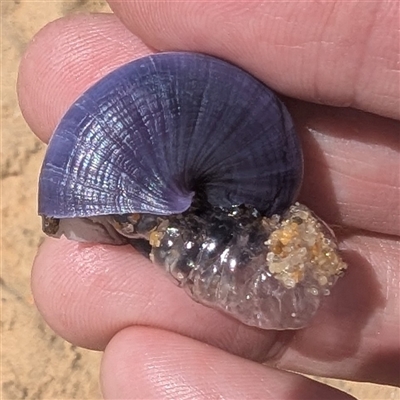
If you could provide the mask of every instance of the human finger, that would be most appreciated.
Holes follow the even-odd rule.
[[[204,52],[227,59],[249,71],[276,90],[289,96],[319,103],[340,106],[350,106],[396,119],[400,119],[400,103],[399,86],[400,82],[398,21],[400,16],[400,9],[397,2],[353,2],[341,1],[319,2],[236,1],[166,1],[162,2],[142,1],[123,2],[116,0],[109,0],[110,6],[127,27],[149,45],[159,50],[187,50]]]
[[[118,333],[107,346],[102,362],[101,377],[103,395],[107,399],[221,399],[271,399],[289,400],[294,398],[301,399],[345,400],[354,398],[337,390],[299,375],[277,370],[246,360],[192,339],[173,333],[145,327],[130,327]]]
[[[338,283],[309,328],[294,332],[265,331],[246,326],[223,314],[193,302],[180,288],[174,286],[165,276],[163,272],[128,246],[121,247],[97,245],[83,245],[72,241],[50,239],[43,244],[35,261],[32,277],[32,288],[37,306],[51,327],[62,336],[76,345],[102,350],[117,332],[131,325],[144,325],[175,332],[215,346],[242,357],[261,362],[266,360],[282,368],[313,374],[349,379],[355,379],[397,384],[399,363],[398,331],[399,325],[398,283],[400,276],[398,265],[399,244],[394,240],[364,236],[351,236],[343,241],[343,253],[350,266],[345,276]]]
[[[85,14],[71,16],[57,20],[45,26],[34,38],[30,44],[21,61],[17,87],[21,111],[31,128],[40,139],[47,142],[60,119],[74,100],[98,80],[116,68],[132,60],[154,52],[139,39],[133,35],[112,14]]]

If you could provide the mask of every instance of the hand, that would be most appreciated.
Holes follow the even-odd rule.
[[[346,227],[340,236],[343,253],[349,265],[348,274],[338,284],[309,328],[295,332],[263,331],[243,325],[215,311],[192,302],[183,291],[173,286],[161,272],[131,248],[80,244],[64,240],[47,239],[40,249],[33,268],[32,283],[36,303],[50,326],[63,337],[77,345],[105,351],[100,375],[105,398],[193,398],[348,399],[347,395],[283,369],[318,375],[399,385],[399,189],[399,129],[400,109],[397,23],[398,10],[396,2],[355,3],[275,2],[109,2],[116,15],[82,15],[59,20],[45,27],[30,45],[21,64],[18,89],[22,111],[31,128],[43,141],[47,141],[60,118],[77,96],[108,72],[133,59],[160,50],[192,50],[216,55],[241,66],[278,91],[293,98],[287,101],[304,144],[305,160],[305,178],[301,199],[328,222]]]

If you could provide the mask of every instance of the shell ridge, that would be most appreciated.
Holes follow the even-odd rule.
[[[189,157],[192,157],[191,148],[192,150],[192,138],[196,136],[197,139],[196,133],[198,129],[198,127],[200,120],[200,116],[204,111],[206,102],[206,93],[208,89],[211,72],[209,67],[207,71],[207,75],[204,81],[206,84],[202,91],[198,108],[196,116],[194,119],[196,121],[193,127],[189,136],[188,146],[188,150],[186,153],[185,165],[189,165],[193,168],[186,168],[185,173],[185,182],[189,183],[193,178],[188,177],[189,173],[193,173],[193,170],[196,171],[196,168],[194,167],[195,159],[189,163]],[[197,179],[201,179],[201,177],[197,177]],[[197,154],[201,153],[198,150]]]
[[[189,143],[191,139],[189,134],[193,132],[193,122],[195,119],[193,115],[193,111],[198,104],[200,96],[202,95],[202,86],[204,81],[199,78],[203,76],[203,70],[199,70],[196,74],[192,65],[196,65],[196,60],[192,60],[192,64],[188,63],[185,57],[177,57],[173,62],[174,68],[181,79],[177,79],[171,84],[173,93],[176,94],[177,107],[178,107],[174,120],[176,126],[177,134],[175,135],[170,147],[170,156],[173,161],[174,157],[176,160],[173,164],[173,168],[175,179],[179,180],[182,186],[190,187],[193,179],[186,180],[186,170],[191,168],[187,163],[188,155],[192,152]]]
[[[84,127],[83,134],[78,137],[78,141],[85,144],[84,149],[88,140],[92,142],[92,133],[98,130],[93,126],[97,124],[103,132],[109,132],[105,137],[107,141],[111,141],[115,146],[123,150],[124,146],[121,146],[121,141],[117,139],[117,136],[104,117],[105,106],[112,110],[112,114],[119,111],[117,109],[121,102],[113,104],[98,104],[91,98],[92,92],[89,91],[85,97],[86,108],[78,102],[79,107],[86,112],[90,111],[94,118]],[[137,199],[136,205],[132,205],[132,199],[125,199],[126,193],[123,192],[115,193],[115,190],[107,190],[107,187],[103,193],[108,192],[111,197],[108,201],[118,206],[116,207],[123,212],[139,212],[145,210],[154,209],[154,203],[148,202],[146,197],[151,198],[147,193],[141,196],[137,196],[137,192],[134,187],[130,192],[132,194],[134,193]],[[69,174],[68,177],[81,178],[77,180],[73,180],[69,182],[69,186],[73,185],[71,190],[76,190],[79,194],[83,181],[85,184],[85,190],[92,190],[96,189],[96,184],[88,184],[87,177],[79,173],[77,174]],[[91,166],[96,157],[90,157],[89,160],[86,156],[86,160],[73,160],[76,162],[71,166],[78,169],[78,171],[83,170],[84,172],[89,169],[84,166]],[[133,130],[124,125],[120,131],[127,138]],[[137,150],[131,147],[126,140],[125,144],[129,150],[131,155],[134,156]],[[140,133],[140,126],[135,130],[138,132],[137,136],[142,136]],[[105,209],[99,208],[98,212],[105,213]],[[88,175],[98,178],[97,173]],[[137,162],[140,163],[140,157],[135,156]],[[147,166],[141,163],[143,171]],[[116,185],[123,188],[130,185]],[[140,116],[140,111],[137,106],[138,115]],[[91,109],[87,106],[89,101]],[[112,164],[113,159],[111,156],[110,160]],[[141,117],[135,120],[141,121]],[[103,146],[100,142],[98,146]],[[106,147],[111,148],[114,146],[107,146]],[[97,202],[100,206],[101,201]],[[80,168],[83,164],[84,168]]]
[[[57,126],[55,132],[50,139],[48,147],[51,151],[47,151],[41,172],[41,177],[39,189],[39,213],[42,215],[52,215],[57,213],[56,209],[66,203],[61,200],[65,196],[66,181],[69,175],[64,172],[70,170],[71,154],[66,149],[72,148],[73,153],[78,141],[78,132],[73,129],[77,119],[80,124],[81,122],[88,118],[83,109],[78,109],[78,113],[75,112],[76,107],[72,106],[66,113],[64,117]],[[53,194],[51,189],[47,190],[45,189],[49,184],[58,186],[58,190]],[[75,117],[75,121],[71,121],[71,114]],[[70,211],[64,208],[62,212],[68,213]],[[60,129],[66,124],[66,131]],[[47,202],[42,199],[46,198],[52,201]],[[43,197],[43,193],[48,193],[48,195]]]
[[[135,122],[132,127],[126,127],[127,138],[130,133],[136,132],[136,136],[139,138],[143,148],[153,153],[152,157],[145,158],[136,155],[140,149],[134,147],[127,141],[128,147],[135,157],[137,163],[141,165],[142,172],[139,176],[151,176],[150,184],[144,186],[145,192],[141,195],[134,190],[129,192],[137,197],[134,208],[132,205],[126,205],[120,198],[117,204],[125,204],[124,209],[125,212],[134,212],[147,211],[150,209],[154,212],[160,212],[164,213],[168,207],[168,203],[164,197],[164,193],[161,186],[166,187],[165,179],[160,171],[156,172],[159,167],[156,162],[149,165],[148,160],[160,160],[160,156],[156,154],[154,150],[157,146],[153,138],[155,130],[149,115],[153,116],[155,112],[159,112],[160,107],[156,92],[147,85],[140,91],[140,96],[135,95],[136,87],[142,83],[137,81],[143,79],[139,76],[134,76],[129,83],[129,90],[125,89],[127,99],[131,107],[133,106],[136,110],[138,117],[134,119]],[[149,80],[152,81],[152,86],[156,85],[155,79],[160,79],[159,75],[153,71],[149,71]],[[158,200],[159,208],[154,201],[150,201],[153,197]],[[151,184],[151,181],[156,181],[163,186]],[[129,187],[134,182],[130,182],[130,185],[125,185],[122,187]]]
[[[213,122],[212,126],[208,125],[208,130],[203,134],[205,143],[211,143],[211,146],[208,151],[207,155],[208,156],[201,161],[201,166],[209,163],[209,159],[220,152],[220,148],[221,144],[224,144],[232,139],[230,135],[234,129],[234,124],[230,120],[230,126],[223,130],[217,128],[217,127],[221,120],[226,120],[233,113],[226,105],[235,103],[233,92],[230,86],[229,90],[225,90],[224,92],[218,92],[220,103],[224,105],[219,108],[218,114],[213,116],[215,118],[209,118]],[[209,76],[213,76],[213,87],[211,87],[211,92],[210,97],[215,96],[214,85],[218,84],[219,80],[223,80],[222,72],[215,69],[222,66],[224,70],[224,77],[227,73],[226,69],[228,65],[224,62],[219,60],[215,60],[214,63],[210,63]],[[244,110],[242,114],[246,114]],[[204,121],[200,122],[204,125]]]
[[[163,131],[166,139],[161,147],[163,155],[161,161],[164,165],[164,169],[170,176],[168,183],[168,189],[176,198],[176,202],[180,204],[179,209],[183,212],[181,204],[185,204],[186,210],[190,205],[193,194],[183,178],[183,173],[179,167],[180,163],[176,158],[176,149],[179,143],[179,134],[173,135],[172,132],[179,132],[179,120],[181,116],[181,105],[179,102],[179,95],[176,96],[177,92],[176,82],[165,77],[166,73],[176,73],[183,77],[181,66],[177,64],[177,60],[172,60],[169,64],[160,57],[155,60],[156,69],[161,63],[164,70],[162,75],[158,72],[158,78],[165,89],[156,94],[160,101],[162,112],[163,126],[166,127]],[[171,110],[167,116],[165,112]],[[175,103],[172,106],[171,102]],[[175,168],[178,164],[178,169]]]
[[[166,144],[166,154],[168,154],[168,170],[171,171],[172,178],[175,184],[175,189],[180,195],[184,192],[190,193],[190,189],[188,183],[185,179],[184,170],[184,164],[181,160],[185,158],[186,150],[182,154],[178,151],[181,141],[187,140],[187,134],[182,136],[182,130],[186,131],[187,127],[182,121],[182,109],[188,106],[182,99],[186,99],[187,71],[180,55],[175,59],[171,60],[169,72],[174,73],[183,78],[180,80],[168,80],[168,90],[163,97],[165,107],[168,111],[168,105],[171,112],[167,115],[164,114],[168,129],[169,140]]]
[[[156,180],[164,186],[164,178],[160,167],[157,162],[153,162],[149,166],[149,160],[160,160],[159,155],[155,153],[158,149],[154,136],[157,136],[149,114],[152,117],[159,112],[160,107],[156,92],[147,85],[145,94],[143,93],[139,98],[134,95],[134,90],[131,95],[133,100],[132,103],[136,109],[139,116],[137,123],[143,127],[143,131],[136,126],[135,127],[140,133],[141,138],[143,142],[143,148],[138,150],[144,150],[145,147],[148,153],[150,153],[146,159],[142,158],[143,164],[143,169],[147,171],[148,178],[152,180]],[[159,201],[162,202],[163,198],[162,186],[150,185],[146,185],[145,188],[159,198]],[[156,74],[152,70],[151,77],[152,84],[155,85]],[[142,102],[146,107],[141,107]]]
[[[85,99],[90,101],[93,108],[92,113],[94,117],[93,122],[89,129],[83,130],[84,135],[81,135],[81,140],[84,145],[82,151],[85,158],[87,167],[84,172],[86,171],[88,176],[79,174],[73,175],[79,179],[79,185],[76,185],[72,190],[78,193],[85,192],[87,197],[91,196],[86,191],[93,189],[101,190],[96,182],[104,181],[104,178],[108,178],[109,183],[115,181],[111,177],[117,174],[121,174],[125,173],[116,162],[116,158],[123,148],[121,141],[117,139],[119,134],[126,137],[126,125],[118,126],[119,129],[112,129],[109,124],[109,118],[112,118],[121,101],[115,102],[110,102],[98,104],[93,100],[91,91],[89,91]],[[102,192],[103,196],[100,200],[107,198],[106,202],[107,206],[116,205],[121,212],[124,208],[124,203],[122,200],[120,190],[121,186],[117,183],[116,185],[107,185]],[[89,170],[96,162],[97,155],[109,160],[109,162],[113,167],[113,175],[107,175],[108,171],[104,171],[104,177],[96,173],[91,174]],[[101,141],[95,133],[99,131],[106,133]],[[92,152],[86,150],[86,144],[89,148],[97,144]],[[101,201],[98,201],[99,212],[104,213],[101,206]],[[121,181],[117,176],[117,182]]]
[[[214,100],[216,93],[215,88],[218,83],[218,76],[216,68],[221,65],[225,68],[225,63],[220,60],[217,60],[207,57],[207,67],[197,68],[197,70],[202,70],[201,81],[204,82],[202,88],[202,98],[200,103],[196,103],[197,111],[195,120],[197,120],[193,129],[193,137],[197,142],[197,146],[188,146],[188,151],[187,155],[191,157],[190,168],[188,168],[188,173],[195,172],[198,176],[198,180],[202,180],[204,175],[203,170],[211,155],[220,149],[224,139],[216,134],[218,124],[221,123],[221,118],[216,116],[216,110],[210,110],[214,113],[210,115],[206,112],[210,109],[209,103]],[[218,91],[220,103],[224,103],[225,92]],[[199,63],[203,63],[203,60],[198,60]],[[222,108],[222,104],[217,107]]]
[[[239,108],[241,113],[235,114],[228,129],[225,130],[225,136],[215,134],[215,128],[208,129],[208,136],[205,142],[212,143],[212,148],[208,152],[206,157],[202,161],[202,165],[210,165],[212,166],[205,171],[203,171],[203,175],[211,174],[211,176],[219,174],[218,170],[225,168],[225,165],[232,167],[230,160],[238,156],[231,152],[223,152],[221,156],[221,145],[218,141],[212,140],[212,136],[219,136],[221,140],[219,141],[229,148],[229,143],[235,142],[238,136],[242,136],[242,130],[240,126],[245,126],[247,110],[253,108],[250,104],[247,109],[241,104],[234,106],[238,104],[237,95],[234,95],[232,90],[230,90],[225,104],[232,104],[231,110]],[[225,114],[220,118],[215,118],[214,121],[227,119],[226,114],[230,117],[233,112],[227,107]],[[256,104],[260,97],[257,94],[251,97],[251,104]],[[249,88],[248,84],[243,90],[252,91],[253,87]],[[269,95],[267,105],[272,101]],[[215,153],[220,160],[215,160]],[[248,141],[254,140],[254,138],[249,138]],[[254,80],[250,83],[255,83],[255,78]],[[244,146],[240,146],[241,150]],[[257,93],[260,90],[256,90]]]
[[[234,178],[235,172],[240,175],[243,180],[241,187],[242,192],[245,187],[250,186],[257,187],[257,185],[263,185],[263,180],[271,183],[270,187],[274,187],[271,181],[271,174],[266,168],[265,172],[258,170],[262,160],[262,154],[258,158],[258,162],[256,166],[250,170],[243,169],[243,159],[234,162],[237,158],[237,154],[229,153],[227,152],[225,157],[221,158],[218,163],[214,163],[212,167],[206,172],[212,176],[213,176],[213,184],[208,184],[208,189],[214,187],[217,193],[221,191],[218,187],[224,187],[226,191],[223,196],[227,196],[227,193],[231,193],[230,198],[234,199],[234,204],[242,204],[246,203],[243,193],[239,198],[237,195],[237,184]],[[229,165],[229,169],[233,171],[229,178],[223,176],[227,174],[225,172],[228,164]],[[261,202],[261,198],[253,199],[257,203]],[[244,193],[249,194],[249,190]],[[250,204],[255,205],[250,202]]]

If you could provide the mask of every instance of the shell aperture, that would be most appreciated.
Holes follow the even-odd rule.
[[[276,95],[248,73],[224,61],[206,55],[191,53],[163,53],[136,60],[113,71],[85,92],[69,109],[57,127],[48,146],[39,181],[39,214],[43,216],[44,230],[49,235],[120,244],[129,243],[144,250],[155,263],[162,266],[195,300],[228,313],[245,323],[268,329],[295,329],[307,325],[318,308],[321,300],[346,267],[338,255],[334,236],[327,227],[304,206],[293,204],[302,180],[302,152],[290,115]],[[331,254],[335,261],[323,258],[321,254]]]

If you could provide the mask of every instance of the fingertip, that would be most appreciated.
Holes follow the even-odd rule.
[[[36,90],[37,83],[42,86],[47,75],[43,72],[44,63],[40,62],[38,64],[36,55],[41,47],[44,47],[47,40],[47,36],[57,30],[60,20],[58,19],[47,24],[39,30],[31,40],[22,57],[19,66],[16,88],[20,109],[26,121],[30,127],[37,135],[41,140],[47,142],[49,137],[45,134],[48,130],[47,125],[42,123],[47,120],[48,111],[45,107],[41,110],[45,117],[41,120],[34,119],[34,114],[33,105],[40,99]],[[54,125],[54,121],[49,121],[50,125]]]
[[[18,96],[21,110],[24,117],[31,128],[40,139],[47,142],[61,117],[77,97],[99,79],[119,66],[127,62],[152,52],[149,48],[127,30],[113,14],[82,14],[61,18],[46,25],[35,35],[28,47],[20,63],[17,87]]]
[[[55,332],[73,344],[91,349],[102,350],[117,332],[130,325],[145,325],[178,332],[229,350],[234,353],[257,359],[268,352],[275,335],[258,329],[242,325],[237,321],[192,301],[182,289],[172,284],[164,272],[129,246],[112,246],[83,244],[62,239],[47,239],[42,246],[35,260],[32,275],[32,290],[38,309]]]
[[[145,327],[129,327],[118,333],[108,344],[103,357],[101,369],[101,383],[103,395],[107,399],[166,399],[207,399],[216,398],[239,399],[299,399],[350,400],[351,396],[298,375],[266,367],[230,354],[214,347],[174,333]]]
[[[102,350],[113,335],[128,324],[126,320],[126,308],[122,307],[120,303],[121,297],[125,297],[127,304],[134,295],[137,286],[134,282],[128,294],[124,292],[121,266],[130,267],[131,259],[135,264],[135,254],[132,248],[125,246],[113,246],[94,244],[84,244],[68,240],[64,238],[59,239],[47,238],[42,244],[34,261],[31,280],[32,291],[36,305],[49,326],[58,334],[75,345],[95,350]],[[120,319],[112,318],[118,314],[125,316]],[[138,264],[147,261],[138,257]]]

